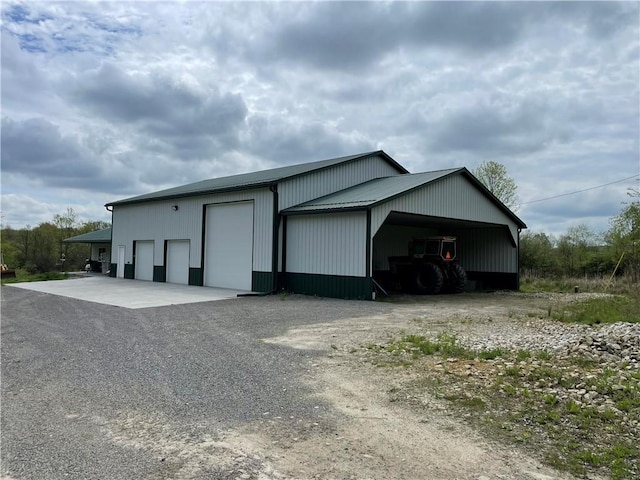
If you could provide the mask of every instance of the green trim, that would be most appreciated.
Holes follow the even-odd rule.
[[[297,293],[325,297],[351,299],[372,300],[373,285],[370,277],[359,277],[328,275],[294,273],[286,272],[286,279],[287,290],[293,293]]]
[[[201,268],[196,268],[190,267],[189,270],[189,279],[188,283],[189,285],[198,286],[203,286],[203,269]]]
[[[161,265],[161,266],[154,265],[153,276],[153,281],[156,282],[166,282],[166,267]]]
[[[124,278],[129,279],[134,279],[135,273],[134,264],[128,263],[124,265]]]
[[[273,289],[273,272],[252,271],[252,284],[251,288],[253,292],[271,292]]]
[[[467,280],[470,281],[476,282],[476,290],[519,290],[518,273],[500,272],[489,272],[467,271]]]
[[[117,264],[115,263],[111,263],[110,266],[110,271],[109,276],[112,277],[117,277]]]

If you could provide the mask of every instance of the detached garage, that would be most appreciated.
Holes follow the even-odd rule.
[[[109,203],[113,218],[113,250],[119,253],[111,267],[111,276],[259,292],[289,291],[323,296],[374,299],[374,284],[387,285],[389,276],[389,256],[406,255],[408,242],[413,238],[435,235],[450,235],[458,237],[458,260],[467,271],[470,281],[480,288],[518,288],[518,255],[519,231],[527,226],[496,198],[465,168],[411,174],[383,151],[362,154],[209,180]]]

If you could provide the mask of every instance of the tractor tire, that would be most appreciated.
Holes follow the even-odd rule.
[[[448,290],[452,293],[460,293],[464,292],[467,278],[466,273],[462,266],[456,263],[451,265],[450,270],[451,276],[450,283],[448,286]]]
[[[443,274],[440,268],[436,265],[432,263],[427,263],[420,266],[417,271],[415,277],[415,293],[433,295],[438,294],[442,288],[444,280]]]

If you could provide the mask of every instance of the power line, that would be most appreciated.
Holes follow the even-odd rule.
[[[553,196],[539,199],[518,204],[520,206],[544,201],[558,198],[571,195],[588,191],[600,188],[618,183],[639,177],[640,177],[640,174],[636,174],[631,176],[611,182],[595,186],[580,190],[574,191]]]

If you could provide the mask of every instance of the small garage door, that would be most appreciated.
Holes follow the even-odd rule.
[[[171,240],[167,242],[167,254],[166,265],[167,267],[166,278],[167,283],[188,284],[189,264],[189,240]]]
[[[136,241],[135,252],[135,278],[139,280],[144,280],[153,281],[153,275],[154,241]]]
[[[207,207],[206,220],[204,283],[205,286],[228,288],[243,290],[251,290],[253,239],[253,202],[241,202],[237,203],[211,205]]]

